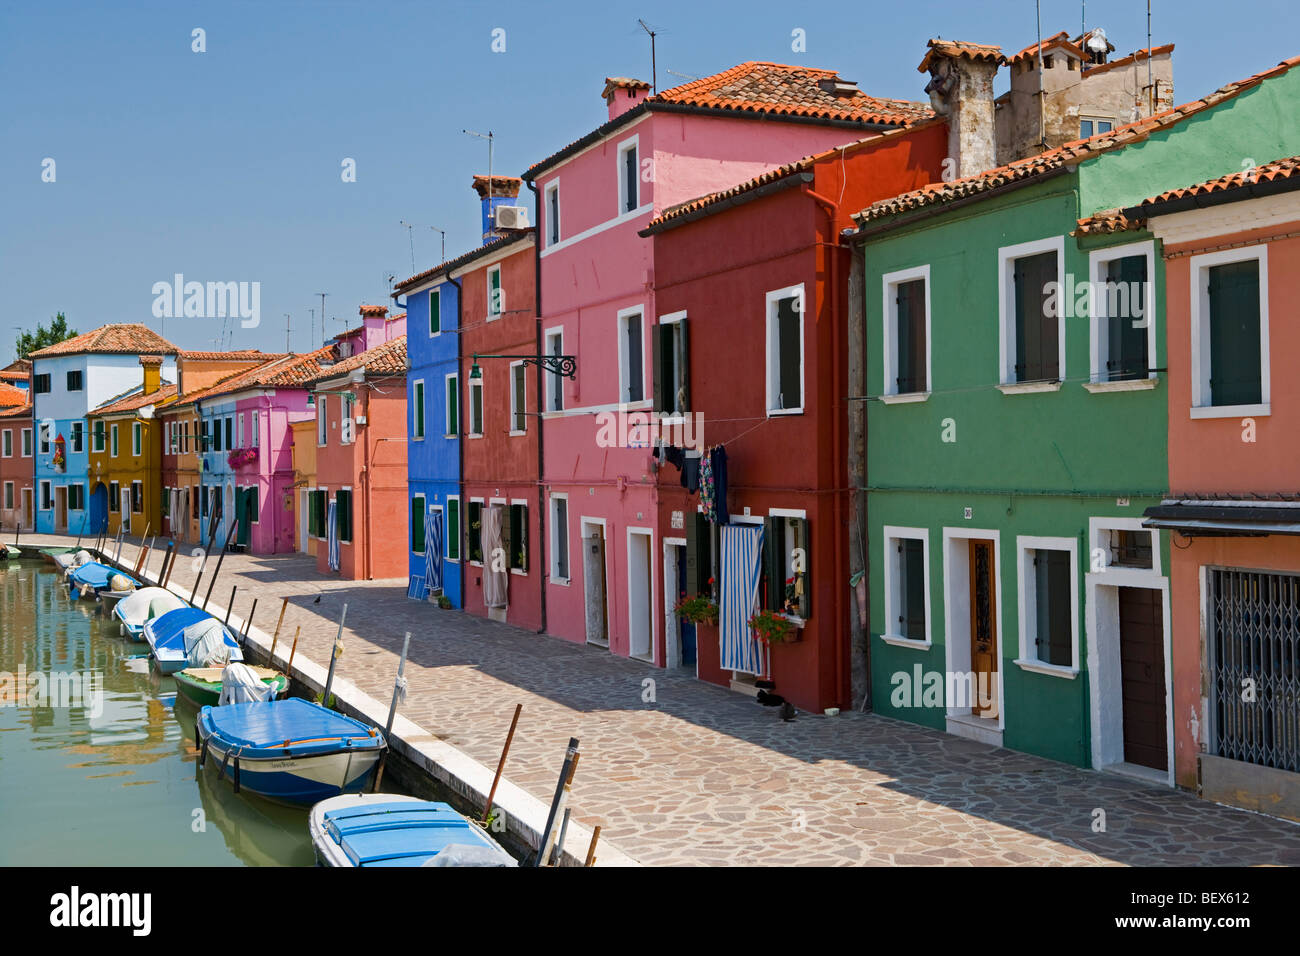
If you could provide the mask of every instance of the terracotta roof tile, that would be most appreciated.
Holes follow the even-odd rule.
[[[1171,43],[1151,48],[1144,48],[1126,56],[1106,63],[1092,66],[1085,66],[1084,77],[1091,77],[1121,66],[1125,66],[1135,62],[1143,62],[1147,59],[1170,53],[1174,50],[1175,45]]]
[[[29,399],[29,394],[27,390],[19,388],[0,382],[0,405],[5,407],[26,404]]]
[[[928,51],[918,67],[918,72],[924,73],[929,72],[932,58],[939,55],[978,61],[992,62],[999,65],[1005,63],[1006,59],[999,46],[958,40],[947,40],[935,37],[927,42]]]
[[[30,353],[29,358],[36,359],[75,354],[151,354],[174,355],[178,352],[176,347],[143,324],[109,324],[54,345]]]
[[[239,370],[202,389],[180,396],[176,403],[178,407],[222,395],[253,388],[304,387],[326,367],[323,363],[338,357],[336,348],[330,345],[309,353],[279,355],[266,362],[251,368]]]
[[[1137,208],[1144,209],[1178,199],[1224,192],[1256,183],[1277,182],[1300,177],[1300,157],[1293,156],[1276,160],[1248,169],[1236,171],[1227,175],[1185,187],[1172,189],[1143,201]]]
[[[403,294],[407,288],[420,284],[439,275],[449,273],[470,262],[505,248],[514,243],[532,237],[535,229],[529,228],[520,230],[512,230],[508,234],[492,240],[477,248],[415,275],[396,284],[396,291],[391,295],[394,299]]]
[[[0,370],[0,381],[29,381],[31,373],[30,370],[25,371],[17,370],[7,370]]]
[[[402,335],[383,344],[372,348],[343,360],[315,375],[311,380],[313,384],[338,377],[363,368],[367,374],[404,374],[408,368],[406,335]]]
[[[1077,229],[1071,234],[1076,237],[1104,235],[1139,229],[1145,226],[1145,219],[1128,219],[1120,209],[1109,209],[1097,213],[1092,216],[1078,220]]]
[[[1270,78],[1284,73],[1300,62],[1299,55],[1243,80],[1228,84],[1206,97],[1114,129],[969,177],[929,185],[874,204],[855,214],[853,218],[862,226],[871,221],[922,208],[941,202],[973,196],[1013,183],[1032,179],[1047,173],[1103,154],[1145,139],[1153,133],[1169,128],[1202,111],[1237,96]]]
[[[1080,59],[1086,60],[1087,56],[1077,43],[1070,40],[1068,31],[1062,31],[1042,40],[1042,51],[1044,55],[1054,49],[1060,48]],[[1037,57],[1040,44],[1036,41],[1007,59],[1007,64],[1014,64],[1028,57]]]
[[[490,177],[493,198],[517,198],[522,184],[522,178],[505,176],[495,174]],[[481,199],[486,198],[489,182],[489,176],[481,174],[474,174],[472,181],[472,187],[477,193]]]
[[[385,316],[388,310],[386,306],[376,305],[360,305],[360,314],[364,317],[372,317]]]
[[[27,418],[33,416],[33,406],[29,403],[21,405],[16,405],[9,407],[0,407],[0,418]]]
[[[281,357],[286,353],[267,353],[260,350],[212,351],[190,350],[180,349],[178,353],[180,357],[187,360],[209,361],[243,361],[260,359],[265,360]]]
[[[141,390],[133,390],[132,394],[124,398],[113,400],[90,411],[87,415],[94,416],[119,414],[139,409],[151,405],[159,405],[167,403],[176,397],[178,387],[169,383],[150,393],[145,393]]]

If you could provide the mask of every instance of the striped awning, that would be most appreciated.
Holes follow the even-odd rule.
[[[761,525],[730,524],[719,526],[721,545],[719,621],[720,639],[720,666],[724,669],[758,675],[762,672],[762,659],[758,643],[754,638],[748,622],[756,607],[760,582],[763,530]]]
[[[340,567],[340,549],[338,532],[337,499],[332,499],[328,503],[327,522],[328,566],[330,570],[338,571]]]

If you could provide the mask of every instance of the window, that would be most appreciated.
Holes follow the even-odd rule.
[[[67,485],[67,499],[69,511],[81,511],[85,510],[85,487],[83,484],[76,483]]]
[[[689,373],[687,327],[686,312],[679,312],[660,317],[659,323],[652,328],[652,371],[654,410],[670,414],[684,413],[689,407]]]
[[[424,384],[423,380],[416,380],[413,385],[413,437],[422,441],[425,436],[425,413]]]
[[[546,411],[562,411],[564,407],[563,388],[563,376],[554,374],[546,376]],[[547,332],[545,342],[545,350],[547,355],[558,356],[563,355],[563,334],[561,330]]]
[[[174,490],[165,486],[161,490],[160,509],[162,518],[169,518],[171,514],[171,497]]]
[[[1155,339],[1154,316],[1154,285],[1150,280],[1154,262],[1154,244],[1147,242],[1108,248],[1090,252],[1092,340],[1092,383],[1144,380],[1157,377],[1150,370]]]
[[[881,636],[888,642],[907,641],[929,644],[931,640],[929,605],[929,579],[928,530],[921,528],[886,527],[884,531],[885,607],[884,631]]]
[[[468,512],[468,555],[471,562],[481,564],[483,560],[481,541],[481,523],[483,507],[482,500],[470,500]]]
[[[260,413],[255,411],[250,415],[251,425],[251,437],[252,447],[260,453]]]
[[[551,514],[551,570],[550,575],[553,580],[564,583],[569,582],[569,559],[567,501],[567,496],[552,494],[550,498]]]
[[[110,455],[117,458],[119,451],[119,426],[116,422],[110,425]]]
[[[323,395],[319,395],[316,399],[317,410],[317,441],[318,447],[327,445],[327,397]]]
[[[522,362],[515,362],[510,365],[511,379],[511,434],[518,435],[525,433],[527,424],[526,403],[526,368]]]
[[[340,396],[340,444],[351,444],[354,440],[354,397],[348,393]]]
[[[803,315],[804,302],[803,285],[767,293],[766,297],[767,319],[766,359],[767,363],[767,414],[801,413],[803,409]]]
[[[432,289],[429,293],[428,304],[429,302],[429,332],[430,336],[438,335],[441,331],[440,296],[440,289]]]
[[[40,454],[49,454],[51,450],[52,426],[47,423],[43,423],[39,426],[40,430]]]
[[[460,500],[459,496],[448,496],[446,510],[446,525],[444,537],[444,553],[447,560],[459,561],[460,557],[461,529],[461,521]]]
[[[223,439],[222,420],[218,418],[211,421],[212,444],[210,451],[219,452],[223,450]],[[210,424],[205,420],[205,426]]]
[[[236,416],[236,447],[241,449],[245,447],[244,440],[244,420],[245,416],[241,413]]]
[[[130,494],[131,509],[132,513],[141,513],[143,506],[143,489],[141,480],[131,481]]]
[[[71,452],[78,453],[84,451],[84,423],[81,421],[74,421],[70,423],[70,439],[69,443]]]
[[[1080,119],[1080,138],[1085,139],[1095,135],[1110,132],[1113,128],[1113,121],[1092,117],[1085,117]]]
[[[446,399],[445,422],[445,437],[455,437],[459,431],[458,406],[458,377],[455,373],[445,376]]]
[[[134,457],[140,457],[143,451],[143,440],[142,424],[139,422],[132,422],[132,453]]]
[[[44,480],[40,482],[40,510],[49,511],[52,507],[52,497],[51,482]]]
[[[1064,374],[1065,350],[1064,321],[1067,310],[1059,304],[1064,255],[1063,236],[999,249],[1002,385],[1033,383],[1058,388]]]
[[[619,176],[619,214],[633,213],[639,206],[639,187],[638,142],[636,137],[621,145],[618,152]]]
[[[233,437],[233,417],[227,416],[224,423],[225,429],[225,450],[232,450],[234,447],[232,439]],[[220,427],[220,421],[217,426]]]
[[[1193,418],[1220,417],[1269,413],[1270,391],[1267,278],[1267,247],[1258,246],[1194,256],[1191,261]]]
[[[641,402],[645,397],[644,380],[644,347],[642,337],[642,313],[640,308],[632,308],[619,311],[618,316],[620,379],[619,401],[627,403]]]
[[[421,495],[415,495],[410,498],[410,551],[415,554],[423,555],[426,549],[425,526],[425,497]]]
[[[4,481],[4,500],[3,507],[7,510],[12,510],[14,507],[14,483],[11,481]]]
[[[469,382],[470,398],[470,409],[471,419],[469,425],[469,437],[481,437],[483,433],[483,381],[479,379]]]
[[[488,318],[493,318],[502,314],[504,310],[504,299],[501,281],[501,266],[492,266],[487,270]]]
[[[764,608],[806,619],[811,615],[811,583],[809,559],[808,524],[803,512],[786,512],[774,508],[765,520],[763,552]]]
[[[3,457],[8,458],[13,456],[13,433],[12,429],[5,429],[0,435],[0,453]]]
[[[352,494],[350,490],[342,489],[337,491],[335,497],[337,504],[336,510],[338,533],[339,540],[345,542],[352,542]]]
[[[558,180],[545,186],[545,210],[547,234],[547,246],[554,245],[560,242],[560,218],[559,195],[559,185]]]
[[[33,389],[35,394],[42,394],[51,392],[51,377],[49,373],[41,373],[33,376]]]
[[[30,427],[21,430],[22,450],[22,457],[32,457],[33,451],[33,431]]]
[[[83,374],[81,370],[71,370],[66,373],[66,390],[69,392],[77,392],[83,390]]]
[[[927,394],[930,389],[929,376],[930,356],[929,352],[930,330],[929,265],[887,274],[883,277],[884,291],[883,305],[884,325],[884,363],[883,396]]]
[[[201,496],[199,485],[194,485],[190,487],[192,491],[191,498],[191,517],[196,520],[200,517],[199,513]]]
[[[1025,669],[1049,673],[1065,671],[1071,676],[1078,670],[1077,647],[1077,544],[1075,538],[1038,538],[1021,536],[1017,538],[1020,579],[1020,625],[1021,641],[1019,665]]]
[[[309,492],[309,512],[308,516],[309,528],[309,536],[323,538],[326,533],[327,509],[327,491],[320,489],[316,489]]]
[[[120,487],[118,482],[114,481],[109,483],[108,502],[108,510],[112,513],[118,513],[120,505]]]
[[[507,563],[510,570],[526,575],[528,568],[528,507],[526,503],[516,502],[509,505],[509,513],[507,529],[508,537],[506,541],[507,549]]]

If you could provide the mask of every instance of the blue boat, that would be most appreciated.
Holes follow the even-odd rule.
[[[151,656],[158,670],[166,676],[188,667],[207,667],[222,661],[243,661],[242,651],[233,635],[220,622],[203,610],[189,606],[170,611],[145,623],[142,635],[150,647]]]
[[[234,786],[282,803],[309,805],[346,792],[361,792],[367,788],[386,743],[381,732],[359,721],[299,698],[202,707],[196,726],[201,761],[216,764],[220,776],[231,780]]]
[[[119,620],[121,633],[134,641],[144,642],[143,632],[145,624],[150,620],[186,606],[184,599],[169,591],[159,587],[145,587],[131,593],[118,603],[111,611],[113,617]]]
[[[444,803],[391,794],[342,795],[314,805],[309,816],[309,828],[319,865],[333,867],[495,866],[516,867],[516,861],[491,838],[483,828]]]
[[[115,569],[98,562],[89,562],[69,571],[68,578],[71,593],[75,596],[95,598],[100,592],[110,590],[109,581],[114,575],[121,575],[134,587],[139,587],[139,582]]]

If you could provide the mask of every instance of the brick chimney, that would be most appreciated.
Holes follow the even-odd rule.
[[[932,38],[918,72],[929,73],[931,78],[925,89],[935,112],[946,119],[949,133],[948,157],[951,161],[951,179],[972,176],[996,167],[996,136],[993,80],[1005,59],[998,46]]]
[[[520,178],[496,175],[490,176],[478,174],[474,176],[472,184],[481,201],[483,238],[484,244],[497,236],[493,221],[493,209],[500,205],[518,205],[517,199],[522,183]]]
[[[143,394],[151,394],[159,390],[161,383],[161,377],[162,357],[158,356],[143,355],[138,359],[143,370]]]
[[[602,94],[608,106],[608,119],[612,120],[632,109],[648,98],[651,84],[641,80],[623,77],[607,77]]]
[[[362,351],[384,344],[386,340],[386,320],[387,308],[383,306],[369,305],[361,305],[360,310],[363,325],[362,342]]]

